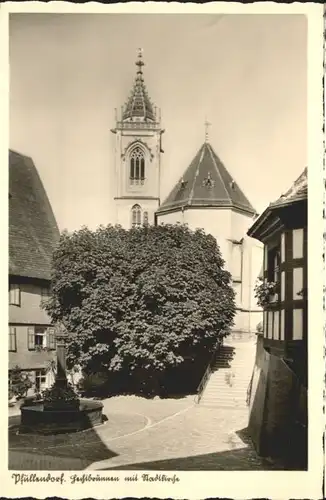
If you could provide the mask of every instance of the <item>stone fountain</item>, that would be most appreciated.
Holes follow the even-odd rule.
[[[43,397],[40,401],[36,401],[31,404],[21,406],[21,418],[20,433],[32,433],[51,434],[67,432],[75,432],[96,426],[103,422],[103,404],[98,401],[83,399],[79,399],[73,388],[69,383],[66,374],[66,340],[69,335],[64,325],[61,323],[56,325],[55,330],[57,362],[57,370],[54,384],[50,388],[43,391]]]

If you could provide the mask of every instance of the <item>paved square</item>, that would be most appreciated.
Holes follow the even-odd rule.
[[[156,399],[152,400],[131,396],[108,398],[104,402],[104,414],[109,418],[106,423],[93,429],[78,433],[53,436],[17,435],[18,415],[9,417],[9,422],[12,426],[9,430],[9,468],[16,470],[106,470],[115,468],[119,469],[152,470],[267,470],[273,467],[257,456],[245,431],[247,424],[247,411],[235,409],[224,409],[203,407],[194,404],[193,396],[177,399]]]

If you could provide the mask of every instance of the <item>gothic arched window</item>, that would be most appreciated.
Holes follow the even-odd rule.
[[[148,226],[148,212],[146,211],[144,211],[143,216],[143,224],[144,226]]]
[[[139,147],[135,147],[132,151],[130,155],[130,180],[131,184],[143,184],[145,177],[145,160],[143,150]]]
[[[137,227],[141,226],[141,213],[142,213],[140,205],[137,204],[133,206],[131,210],[132,216],[132,227]]]

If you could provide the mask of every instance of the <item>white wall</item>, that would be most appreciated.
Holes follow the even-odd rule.
[[[231,248],[229,240],[231,236],[231,210],[227,209],[201,208],[195,208],[193,209],[187,209],[183,212],[181,211],[158,215],[158,224],[163,223],[167,224],[184,223],[194,230],[200,228],[204,230],[206,234],[210,234],[216,238],[222,254],[223,259],[226,261],[226,268],[229,269],[230,265],[230,250]]]
[[[242,214],[238,212],[233,211],[231,217],[231,232],[234,240],[240,240],[245,236],[247,231],[252,224],[253,222],[253,217]]]
[[[173,212],[164,214],[158,214],[157,219],[157,223],[160,224],[164,223],[165,224],[177,224],[178,222],[182,224],[185,223],[185,219],[184,215],[185,214],[180,211],[175,211],[177,212]]]
[[[131,228],[132,219],[131,210],[133,205],[138,204],[141,206],[142,212],[147,211],[148,213],[148,224],[154,224],[154,216],[156,211],[158,207],[158,200],[143,200],[139,199],[135,200],[131,199],[117,199],[116,202],[116,218],[115,216],[116,223],[127,229]]]
[[[121,225],[127,229],[131,227],[131,218],[130,211],[132,206],[137,203],[141,206],[144,211],[147,210],[149,214],[149,223],[154,224],[154,214],[159,205],[160,189],[160,174],[161,164],[160,141],[160,130],[132,129],[117,130],[115,136],[115,181],[116,191],[114,200],[116,211],[114,222]],[[129,151],[132,146],[135,142],[139,143],[141,148],[145,154],[145,177],[144,184],[135,185],[130,183],[129,176],[130,172]],[[141,200],[140,197],[152,197],[157,200]]]

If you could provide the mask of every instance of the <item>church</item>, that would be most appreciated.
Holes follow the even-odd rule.
[[[231,273],[236,299],[237,313],[233,330],[241,334],[254,333],[262,317],[261,309],[257,306],[254,294],[255,283],[262,269],[263,255],[262,244],[245,234],[258,215],[252,205],[217,155],[209,141],[208,130],[209,123],[205,123],[206,129],[205,142],[200,146],[189,166],[184,168],[184,173],[165,200],[161,200],[162,160],[162,136],[164,132],[161,122],[160,111],[151,102],[144,80],[142,50],[138,52],[136,76],[129,98],[118,114],[116,110],[115,128],[110,130],[115,136],[114,160],[115,188],[114,205],[115,209],[114,222],[127,229],[148,224],[187,224],[191,229],[202,228],[206,233],[215,236],[227,269]]]

